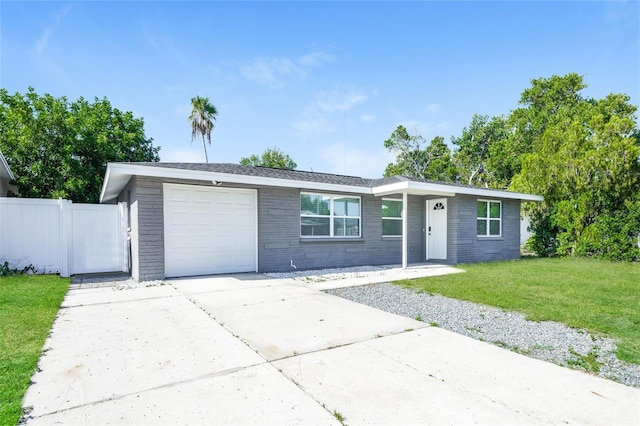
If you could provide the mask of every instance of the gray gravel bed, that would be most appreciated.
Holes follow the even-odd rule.
[[[328,290],[327,293],[396,314],[415,319],[470,337],[497,345],[531,357],[555,363],[559,365],[589,370],[589,355],[594,356],[599,368],[594,374],[631,386],[640,388],[640,365],[625,363],[616,358],[616,340],[595,336],[583,330],[574,329],[560,323],[548,321],[537,322],[525,320],[524,315],[478,304],[425,293],[419,293],[387,283],[377,284]]]

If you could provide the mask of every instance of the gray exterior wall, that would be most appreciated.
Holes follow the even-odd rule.
[[[6,196],[8,191],[8,183],[6,183],[4,179],[0,178],[0,196]]]
[[[402,261],[401,237],[382,237],[381,197],[361,196],[361,239],[308,239],[300,237],[300,189],[268,187],[258,187],[257,191],[258,203],[258,272],[279,272],[291,270],[290,261],[295,264],[299,270],[338,267],[370,265],[398,264]],[[139,177],[133,177],[117,199],[121,202],[127,202],[129,210],[132,260],[131,269],[132,277],[138,281],[164,279],[164,234],[163,183],[202,184],[196,181]],[[476,237],[476,205],[478,197],[458,195],[454,197],[447,197],[448,239],[447,260],[442,262],[451,264],[519,258],[520,220],[520,202],[516,200],[502,200],[502,235],[499,239]],[[425,232],[426,218],[426,199],[440,197],[408,196],[408,263],[425,262],[426,250]],[[388,197],[401,199],[400,195]],[[237,187],[248,187],[243,185],[233,185]]]
[[[520,255],[520,200],[496,199],[481,197],[458,195],[452,199],[449,199],[450,207],[448,245],[449,263],[463,263],[518,259]],[[502,202],[502,228],[501,237],[477,237],[477,203],[478,199]]]
[[[361,196],[361,238],[353,239],[319,238],[300,238],[300,189],[262,188],[258,191],[258,268],[260,272],[276,272],[291,271],[291,260],[299,270],[351,266],[397,264],[402,262],[401,237],[382,237],[382,198],[370,196]],[[424,258],[423,235],[424,212],[421,206],[421,197],[409,197],[408,262],[419,262]]]
[[[136,281],[143,281],[160,279],[164,278],[164,224],[162,179],[135,176],[132,178],[117,200],[129,203],[131,250],[132,255],[131,274]]]
[[[132,177],[121,193],[119,195],[116,201],[118,203],[126,203],[127,211],[127,226],[129,229],[127,236],[129,239],[129,245],[128,266],[132,277],[139,282],[138,244],[137,231],[138,226],[137,213],[138,204],[135,195],[135,185],[136,177]]]

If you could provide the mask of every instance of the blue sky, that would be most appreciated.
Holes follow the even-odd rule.
[[[2,1],[0,5],[0,85],[10,92],[26,92],[29,85],[39,93],[76,99],[108,98],[113,106],[145,119],[145,132],[161,148],[161,161],[205,161],[200,140],[192,141],[188,117],[192,96],[207,96],[219,111],[209,156],[211,162],[238,162],[241,157],[259,153],[275,145],[292,156],[300,169],[378,178],[393,158],[382,145],[399,123],[429,139],[442,135],[448,142],[470,123],[473,114],[500,115],[515,109],[522,91],[529,86],[530,79],[576,72],[586,77],[585,95],[600,98],[610,93],[628,93],[634,105],[640,105],[640,2],[222,2],[202,1],[22,2]]]

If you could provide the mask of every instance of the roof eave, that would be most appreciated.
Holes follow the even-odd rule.
[[[252,185],[297,188],[313,190],[354,193],[361,194],[370,194],[372,190],[368,187],[307,181],[265,177],[259,176],[181,169],[133,164],[108,163],[107,170],[100,200],[106,202],[113,200],[122,190],[131,176],[139,176],[196,180],[202,181]],[[128,176],[125,183],[121,176]],[[113,184],[114,180],[120,181]]]
[[[444,185],[438,185],[409,181],[403,181],[394,183],[372,187],[372,194],[375,196],[383,196],[400,193],[405,193],[415,195],[426,195],[449,196],[455,196],[455,191],[452,191],[452,187]]]
[[[15,180],[15,178],[5,158],[1,152],[0,153],[0,164],[6,172],[7,175],[10,180]]]
[[[431,193],[436,192],[451,192],[455,194],[469,195],[508,199],[516,199],[524,201],[543,201],[543,197],[538,195],[528,194],[506,191],[485,188],[481,188],[458,186],[451,186],[444,184],[416,182],[410,182],[409,187],[416,190],[419,190]]]
[[[464,187],[460,187],[443,184],[422,182],[410,181],[403,181],[390,184],[378,186],[372,188],[372,194],[376,196],[384,196],[399,193],[407,192],[409,194],[420,195],[454,196],[457,194],[481,196],[494,198],[513,199],[518,199],[524,201],[542,201],[544,197],[537,195],[520,193],[480,188]]]
[[[408,180],[370,187],[277,178],[258,176],[194,170],[142,165],[133,163],[108,163],[100,199],[101,203],[108,202],[116,198],[127,184],[132,175],[138,176],[180,179],[238,184],[292,188],[311,190],[353,193],[358,194],[380,196],[402,193],[417,195],[455,196],[457,194],[480,196],[492,198],[513,199],[524,201],[543,201],[543,197],[538,195],[479,188],[456,186],[438,183],[420,182]]]

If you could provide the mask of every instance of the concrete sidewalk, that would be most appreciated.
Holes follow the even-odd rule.
[[[361,424],[638,424],[640,417],[640,390],[526,357],[413,320],[386,313],[283,280],[271,280],[255,273],[235,276],[172,280],[172,285],[119,291],[108,288],[70,290],[46,347],[51,348],[43,356],[24,403],[32,407],[30,424],[340,424],[336,416],[351,426]]]
[[[285,283],[294,284],[317,290],[324,290],[381,283],[403,280],[439,276],[465,272],[465,270],[448,265],[431,263],[410,264],[404,269],[399,265],[386,265],[374,267],[346,268],[346,273],[339,267],[337,272],[317,274],[315,273],[324,271],[307,271],[293,272],[289,274],[266,274],[275,276],[282,275],[292,275],[292,278],[275,278]],[[355,268],[356,272],[349,272]],[[331,270],[323,270],[326,272]]]

